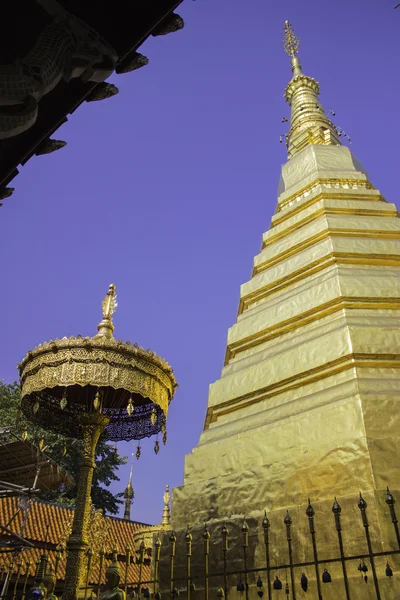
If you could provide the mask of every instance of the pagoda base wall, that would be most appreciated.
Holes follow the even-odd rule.
[[[398,369],[354,367],[289,394],[260,402],[222,416],[203,432],[198,446],[186,457],[184,485],[173,490],[172,528],[185,528],[188,523],[202,523],[232,515],[265,509],[269,511],[282,507],[302,504],[311,496],[312,502],[375,489],[400,488],[400,423],[398,381]]]

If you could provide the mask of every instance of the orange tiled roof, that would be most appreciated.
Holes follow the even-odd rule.
[[[8,527],[36,546],[32,549],[24,549],[17,560],[21,559],[24,564],[21,573],[25,572],[25,566],[28,558],[30,562],[30,576],[34,576],[37,562],[42,554],[46,541],[46,531],[48,527],[46,551],[51,565],[54,571],[57,544],[64,540],[66,532],[73,516],[73,509],[63,507],[59,505],[33,500],[29,509],[24,531],[20,533],[24,515],[23,511],[18,512],[18,498],[0,498],[0,524],[6,525],[12,520],[12,522]],[[132,556],[137,556],[137,551],[134,547],[134,533],[146,525],[135,522],[111,517],[103,517],[110,527],[105,550],[106,554],[101,580],[104,584],[105,569],[111,561],[110,553],[115,546],[118,551],[118,559],[122,575],[121,582],[125,583],[125,548],[129,544]],[[140,565],[136,564],[129,564],[126,584],[131,585],[139,581]],[[89,582],[97,585],[99,578],[99,570],[98,557],[94,556]],[[12,559],[12,553],[3,551],[0,555],[0,570],[8,569]],[[66,557],[64,552],[58,568],[57,578],[62,581],[65,576]],[[151,576],[150,566],[143,564],[140,581],[149,581]]]

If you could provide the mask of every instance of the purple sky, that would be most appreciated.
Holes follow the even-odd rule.
[[[320,81],[323,107],[336,110],[335,122],[352,137],[352,150],[368,170],[371,181],[389,201],[397,201],[400,86],[398,72],[400,9],[393,11],[394,0],[287,0],[272,3],[261,0],[187,0],[177,10],[185,20],[185,30],[160,38],[150,38],[140,50],[149,57],[150,65],[136,72],[111,78],[119,87],[120,95],[98,103],[84,104],[54,136],[67,141],[69,146],[52,155],[32,158],[14,181],[16,191],[0,210],[0,249],[3,259],[1,305],[2,322],[0,378],[9,383],[17,378],[16,365],[28,350],[43,341],[72,334],[93,335],[101,316],[101,301],[110,282],[116,283],[120,303],[115,317],[116,337],[138,342],[165,357],[174,369],[180,386],[171,406],[168,423],[169,442],[155,457],[152,440],[142,443],[142,458],[134,463],[135,502],[132,517],[143,522],[160,522],[164,484],[182,484],[184,457],[196,445],[203,426],[209,384],[220,376],[228,328],[235,321],[240,285],[250,277],[253,257],[260,249],[262,233],[268,229],[275,206],[280,167],[287,157],[278,136],[287,130],[280,120],[289,113],[282,94],[291,76],[289,59],[282,50],[282,26],[288,17],[301,41],[300,56],[304,72]],[[121,482],[113,487],[116,493],[125,487],[130,466],[121,469]],[[131,444],[121,443],[120,452],[130,454]]]

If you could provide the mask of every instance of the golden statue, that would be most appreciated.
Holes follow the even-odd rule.
[[[118,587],[119,585],[121,574],[119,567],[116,561],[113,561],[108,567],[106,571],[106,585],[104,590],[100,595],[100,600],[126,600],[126,596],[125,591]]]

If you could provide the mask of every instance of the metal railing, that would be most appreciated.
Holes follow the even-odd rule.
[[[359,573],[365,582],[370,581],[368,598],[372,593],[377,600],[384,598],[381,591],[382,579],[393,577],[393,559],[400,554],[400,531],[395,509],[395,500],[388,488],[385,498],[387,514],[391,522],[392,539],[389,543],[393,549],[374,550],[371,535],[367,504],[361,493],[358,502],[360,531],[364,531],[365,541],[358,539],[356,545],[351,545],[351,552],[346,554],[342,531],[342,508],[335,497],[333,504],[331,526],[333,537],[328,547],[338,549],[333,556],[326,556],[326,543],[323,553],[319,552],[316,522],[316,512],[310,501],[305,510],[305,522],[309,539],[308,560],[298,561],[295,557],[293,536],[301,524],[293,521],[288,511],[283,520],[282,539],[287,548],[287,561],[277,563],[273,558],[276,554],[271,535],[281,533],[274,530],[266,513],[259,524],[262,534],[261,538],[264,547],[261,552],[258,545],[257,559],[264,556],[260,564],[255,564],[255,549],[249,539],[249,527],[245,517],[240,527],[236,546],[232,546],[229,533],[236,524],[221,521],[214,529],[212,535],[207,525],[196,540],[189,527],[184,537],[173,532],[163,532],[164,540],[156,533],[152,549],[145,547],[144,539],[136,551],[128,545],[122,554],[115,549],[110,555],[101,550],[95,558],[90,548],[87,553],[87,565],[84,586],[84,599],[99,596],[107,565],[113,560],[120,564],[121,576],[120,586],[126,592],[128,600],[132,598],[152,598],[160,600],[162,591],[164,597],[177,598],[181,593],[188,600],[200,599],[209,600],[210,596],[228,599],[234,587],[247,600],[256,592],[258,596],[272,600],[274,590],[283,590],[289,599],[296,600],[300,589],[307,591],[311,582],[319,600],[323,600],[323,589],[336,578],[341,580],[343,588],[340,598],[351,600],[351,577],[348,572],[349,563],[357,560]],[[29,583],[33,578],[33,562],[22,562],[23,554],[27,555],[33,550],[26,550],[21,554],[13,554],[6,564],[0,562],[0,600],[25,600],[28,594]],[[63,547],[53,553],[52,570],[60,581],[60,564],[66,559]],[[211,536],[219,555],[210,554]],[[135,577],[129,576],[130,565],[135,565]],[[331,576],[331,565],[337,565],[336,576]],[[353,552],[354,548],[361,547],[361,542],[367,551]],[[185,560],[177,563],[177,549]],[[295,571],[302,569],[301,578],[297,577]],[[192,560],[193,551],[200,560]],[[36,560],[36,577],[40,561]],[[150,563],[152,575],[148,578]],[[160,572],[160,560],[164,568]],[[285,573],[281,581],[279,573]]]
[[[251,588],[255,589],[260,598],[264,596],[269,600],[273,599],[273,590],[281,589],[285,591],[286,597],[295,600],[300,589],[307,591],[309,584],[306,574],[307,569],[312,569],[318,599],[323,600],[322,592],[325,584],[333,583],[329,565],[337,564],[340,569],[340,578],[343,582],[343,592],[340,598],[351,600],[350,580],[347,569],[348,563],[352,561],[359,561],[358,570],[366,583],[369,579],[367,573],[371,570],[373,591],[377,600],[385,597],[381,595],[379,576],[393,578],[393,570],[389,563],[390,558],[400,554],[400,539],[398,522],[395,510],[395,500],[388,488],[385,499],[393,529],[393,541],[397,548],[376,552],[373,548],[367,511],[367,503],[361,494],[358,503],[360,522],[364,531],[367,552],[345,553],[342,531],[342,509],[335,497],[332,509],[332,530],[336,533],[338,552],[335,556],[326,556],[320,557],[318,549],[314,508],[309,501],[305,514],[307,518],[312,560],[300,561],[295,560],[293,549],[293,533],[294,525],[290,515],[287,511],[283,522],[287,547],[288,562],[277,564],[271,560],[271,526],[266,512],[261,523],[264,546],[264,563],[250,568],[248,564],[249,550],[249,527],[245,518],[241,527],[240,548],[235,547],[236,567],[238,554],[242,556],[239,568],[229,568],[229,522],[222,523],[212,535],[219,535],[222,549],[222,557],[218,557],[214,562],[223,568],[210,571],[210,532],[206,524],[202,534],[203,542],[203,566],[193,569],[192,560],[193,544],[200,545],[202,540],[194,540],[189,527],[185,537],[186,551],[186,573],[182,574],[182,568],[176,573],[177,536],[172,532],[163,552],[163,561],[169,560],[169,582],[159,576],[159,565],[161,554],[161,541],[158,537],[155,544],[153,580],[139,583],[135,589],[136,597],[161,599],[161,591],[169,590],[169,597],[175,598],[182,594],[190,600],[196,588],[196,584],[201,586],[201,595],[195,597],[209,600],[212,580],[213,597],[229,598],[232,587],[243,594],[243,599],[248,600]],[[375,558],[386,558],[385,569],[378,575]],[[296,582],[295,569],[303,569],[301,579]],[[282,582],[276,573],[286,573],[286,581]],[[232,586],[232,581],[235,577],[237,584]],[[249,586],[250,575],[254,582]],[[335,546],[333,538],[331,546]]]

